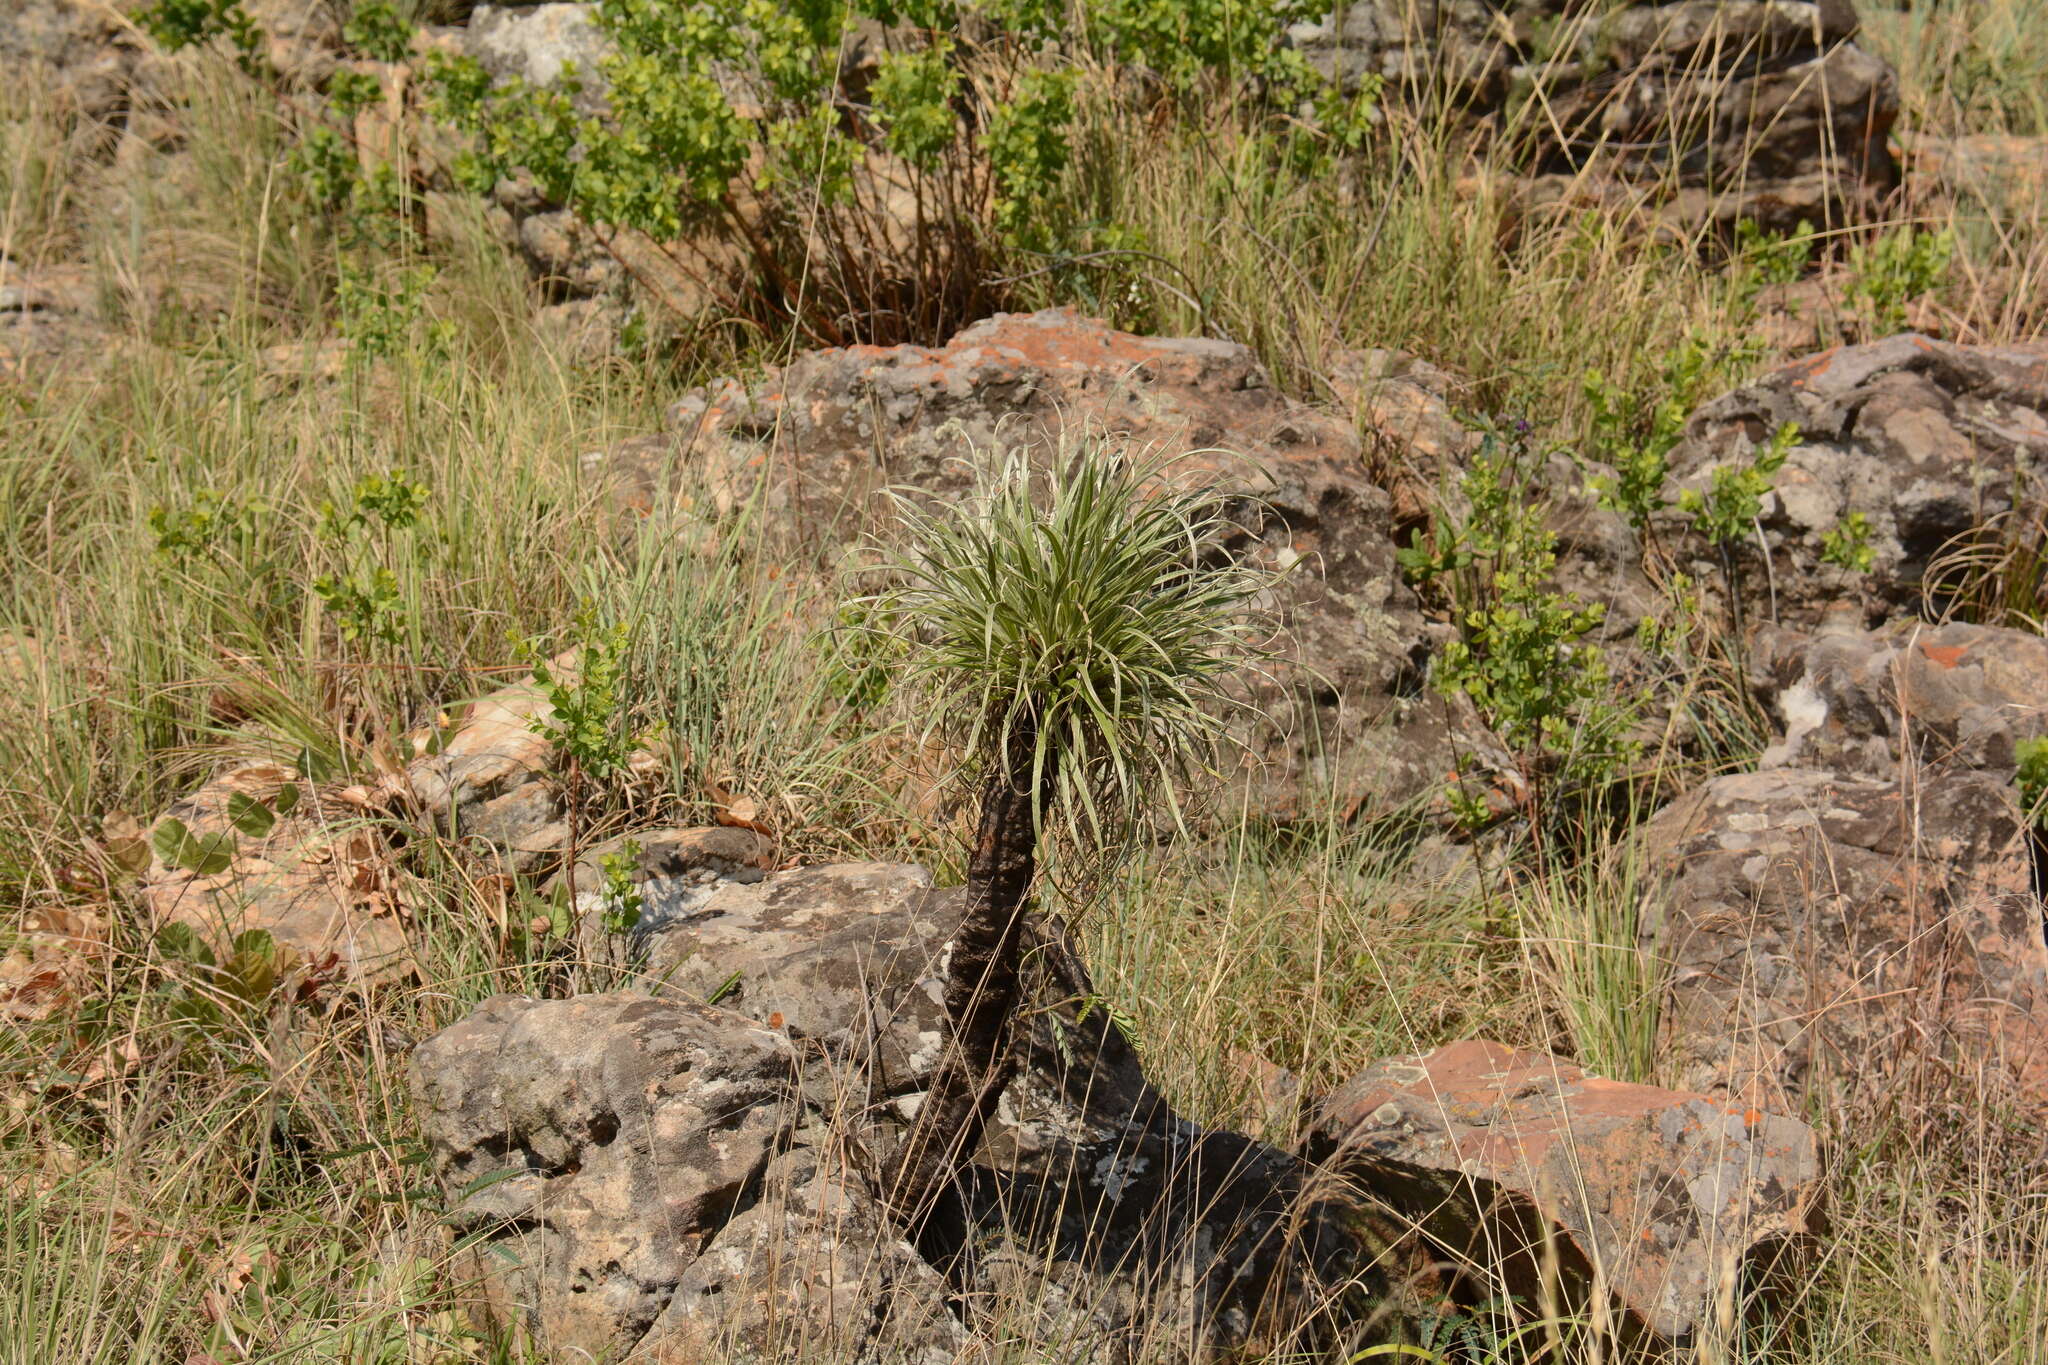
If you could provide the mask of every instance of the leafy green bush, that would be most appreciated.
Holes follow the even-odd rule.
[[[491,79],[471,60],[439,58],[430,74],[443,114],[475,136],[456,168],[462,183],[480,191],[522,168],[549,200],[572,209],[614,249],[618,232],[641,233],[666,250],[669,266],[731,314],[794,324],[816,342],[930,338],[1004,304],[998,261],[1009,251],[1055,251],[1079,228],[1060,191],[1073,155],[1079,50],[1145,71],[1152,98],[1186,99],[1204,84],[1257,87],[1278,107],[1314,101],[1321,89],[1300,59],[1276,41],[1284,25],[1316,8],[1305,0],[1089,0],[1075,11],[1040,0],[811,0],[781,7],[762,0],[601,0],[595,19],[612,47],[599,72],[570,72],[549,88]],[[851,36],[860,25],[881,50],[872,65],[847,63]],[[1333,116],[1357,112],[1324,99]]]
[[[1858,306],[1870,335],[1881,336],[1897,332],[1905,326],[1905,305],[1934,288],[1946,273],[1957,242],[1953,228],[1933,233],[1908,226],[1880,234],[1868,244],[1851,249],[1849,264],[1852,280],[1848,295]]]
[[[1468,695],[1501,739],[1515,752],[1532,784],[1578,795],[1611,781],[1627,750],[1620,737],[1628,714],[1612,695],[1605,659],[1598,645],[1584,638],[1604,621],[1604,608],[1559,591],[1550,580],[1555,564],[1555,535],[1545,523],[1545,507],[1525,496],[1521,467],[1528,452],[1520,436],[1490,435],[1462,478],[1461,489],[1469,510],[1461,523],[1435,525],[1426,542],[1420,533],[1398,559],[1410,578],[1424,585],[1441,578],[1459,620],[1462,637],[1446,646],[1433,671],[1432,682],[1442,693]],[[1469,819],[1480,815],[1468,794],[1461,803]]]
[[[2048,738],[2032,738],[2020,741],[2016,748],[2018,764],[2015,780],[2023,809],[2031,821],[2044,832],[2048,832]]]

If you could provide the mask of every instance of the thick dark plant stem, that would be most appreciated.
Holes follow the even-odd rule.
[[[1050,765],[1034,784],[1035,726],[1021,721],[1012,726],[1005,749],[986,777],[976,837],[967,871],[964,912],[952,944],[945,989],[949,1039],[926,1095],[882,1185],[891,1214],[918,1241],[935,1213],[945,1202],[957,1168],[972,1154],[1012,1072],[1007,1030],[1018,1003],[1024,914],[1036,872],[1036,794],[1049,795],[1055,778]]]

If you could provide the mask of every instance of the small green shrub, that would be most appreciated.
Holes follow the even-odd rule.
[[[1852,303],[1857,305],[1870,336],[1888,335],[1904,329],[1906,303],[1935,289],[1946,273],[1957,242],[1953,228],[1932,232],[1908,226],[1882,233],[1870,242],[1852,249],[1849,258],[1851,281],[1848,292]]]
[[[2019,741],[2015,751],[2018,762],[2015,782],[2023,809],[2034,824],[2048,834],[2048,738],[2038,737]]]
[[[1821,561],[1858,573],[1868,573],[1875,563],[1875,548],[1870,544],[1871,528],[1867,517],[1863,512],[1853,510],[1846,513],[1835,526],[1823,535]]]
[[[384,475],[369,475],[355,484],[350,504],[344,509],[329,503],[322,505],[321,536],[344,560],[344,571],[316,576],[311,588],[325,605],[343,641],[353,645],[376,642],[394,647],[404,641],[408,624],[407,599],[394,568],[392,533],[414,530],[428,501],[428,490],[396,469]]]
[[[785,7],[757,0],[602,0],[594,17],[613,47],[599,72],[570,72],[546,90],[490,78],[471,60],[435,58],[428,73],[443,114],[474,137],[458,168],[461,181],[477,191],[522,168],[544,194],[602,232],[640,232],[663,246],[675,266],[731,312],[790,324],[818,342],[928,338],[1001,308],[1006,297],[996,262],[1012,251],[1057,253],[1085,233],[1060,193],[1073,153],[1077,74],[1078,50],[1150,72],[1155,99],[1190,100],[1198,87],[1255,88],[1265,108],[1292,116],[1299,106],[1337,121],[1327,145],[1356,146],[1371,99],[1335,97],[1278,38],[1285,25],[1316,8],[1305,0],[1090,0],[1076,8],[1026,0],[967,5],[948,0],[816,0]],[[891,26],[872,72],[853,88],[840,62],[844,36],[863,18]],[[588,112],[594,77],[603,78],[602,112]],[[734,270],[732,252],[743,253],[751,269]]]
[[[1536,785],[1580,794],[1610,782],[1628,751],[1621,738],[1627,712],[1613,697],[1603,652],[1584,638],[1604,620],[1604,606],[1583,604],[1550,582],[1555,565],[1555,536],[1545,523],[1545,507],[1524,495],[1521,467],[1528,452],[1519,435],[1506,440],[1492,433],[1460,481],[1468,511],[1461,524],[1434,524],[1426,539],[1419,531],[1398,560],[1413,582],[1447,591],[1461,628],[1461,638],[1444,647],[1431,677],[1439,691],[1469,696]],[[1469,793],[1454,790],[1455,813],[1472,822],[1484,821],[1483,808]]]
[[[1773,485],[1773,476],[1781,469],[1800,434],[1797,424],[1785,423],[1746,461],[1730,462],[1712,469],[1707,489],[1683,489],[1678,508],[1690,517],[1693,529],[1717,547],[1730,545],[1749,534]]]

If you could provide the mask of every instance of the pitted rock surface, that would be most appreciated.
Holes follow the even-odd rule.
[[[1582,1311],[1595,1286],[1595,1266],[1634,1325],[1674,1343],[1686,1340],[1710,1317],[1717,1294],[1742,1261],[1769,1260],[1809,1232],[1820,1194],[1819,1139],[1804,1123],[1689,1094],[1595,1077],[1556,1057],[1468,1040],[1425,1054],[1378,1061],[1322,1101],[1314,1117],[1308,1146],[1336,1169],[1349,1171],[1410,1216],[1453,1256],[1500,1268],[1520,1293],[1541,1294],[1546,1247],[1559,1248],[1565,1287]]]
[[[1941,583],[1927,581],[1944,553],[1980,534],[1997,535],[2032,525],[2048,502],[2048,346],[1975,347],[1907,333],[1867,345],[1835,348],[1786,366],[1697,410],[1670,459],[1679,486],[1703,487],[1717,465],[1746,459],[1784,423],[1800,431],[1762,512],[1762,531],[1771,561],[1766,565],[1752,535],[1735,545],[1747,619],[1810,627],[1845,616],[1852,627],[1921,614],[1924,587],[1938,611],[1945,603]],[[1874,560],[1868,574],[1822,562],[1823,538],[1853,512],[1867,517]],[[1720,581],[1720,559],[1693,537],[1698,559],[1686,567],[1702,582]],[[1675,511],[1668,518],[1675,541],[1690,535]]]
[[[698,909],[654,933],[636,979],[663,998],[631,992],[548,1002],[501,996],[418,1048],[414,1062],[422,1124],[461,1229],[495,1229],[477,1261],[497,1313],[521,1313],[549,1349],[618,1349],[637,1341],[682,1360],[714,1339],[758,1343],[774,1332],[761,1305],[782,1303],[813,1327],[848,1305],[928,1326],[930,1271],[868,1234],[881,1227],[847,1152],[888,1150],[921,1099],[936,1053],[938,961],[960,912],[956,891],[933,891],[916,868],[861,864],[778,873],[754,885],[726,883]],[[1135,1341],[1172,1341],[1200,1360],[1259,1344],[1285,1306],[1321,1302],[1356,1283],[1385,1288],[1388,1275],[1374,1260],[1398,1233],[1319,1189],[1317,1172],[1303,1160],[1234,1133],[1206,1130],[1177,1116],[1154,1089],[1053,925],[1034,924],[1019,1074],[960,1185],[973,1241],[1000,1263],[1029,1260],[1066,1287],[1043,1328],[1070,1345],[1081,1330],[1101,1361],[1123,1359]],[[951,1341],[913,1325],[871,1332],[882,1360],[922,1360]],[[837,1275],[867,1265],[877,1283],[836,1287],[800,1272]],[[733,1012],[689,999],[726,986]],[[784,1146],[804,1155],[771,1169]]]
[[[2048,1106],[2048,956],[2041,900],[2034,888],[2035,839],[2019,817],[2009,779],[1982,772],[1933,773],[1904,781],[1777,769],[1716,778],[1660,812],[1642,830],[1645,858],[1660,880],[1643,923],[1641,947],[1672,964],[1664,1030],[1688,1087],[1783,1112],[1809,1093],[1868,1112],[1899,1104],[1935,1104],[1986,1088],[2033,1108]]]
[[[1349,84],[1379,77],[1395,97],[1466,112],[1477,121],[1520,128],[1522,168],[1538,177],[1539,197],[1596,195],[1610,186],[1650,201],[1670,220],[1692,224],[1708,220],[1729,229],[1745,217],[1776,231],[1867,213],[1897,179],[1885,142],[1900,109],[1896,78],[1885,61],[1853,41],[1859,25],[1850,0],[1692,0],[1617,6],[1592,0],[1358,0],[1336,7],[1329,21],[1297,25],[1287,36],[1311,64]],[[1513,119],[1508,109],[1542,108],[1541,120]]]
[[[822,569],[840,567],[868,533],[886,534],[892,523],[880,491],[893,486],[956,499],[991,453],[1019,447],[1047,462],[1092,435],[1131,448],[1194,452],[1185,468],[1249,494],[1241,549],[1256,562],[1293,569],[1275,604],[1285,626],[1278,659],[1245,679],[1270,721],[1246,737],[1257,764],[1249,778],[1268,812],[1284,816],[1333,802],[1341,811],[1383,813],[1438,798],[1453,770],[1488,776],[1508,764],[1467,703],[1447,701],[1425,690],[1427,661],[1452,628],[1425,623],[1395,564],[1389,496],[1370,479],[1354,424],[1283,396],[1243,346],[1209,339],[1136,337],[1062,309],[1031,315],[1001,315],[968,328],[943,347],[856,347],[807,353],[750,388],[729,381],[688,395],[669,414],[671,435],[633,440],[593,458],[629,504],[666,518],[705,498],[723,509],[747,503],[761,486],[768,535]]]
[[[893,1229],[881,1204],[868,1194],[856,1174],[834,1165],[812,1148],[801,1147],[771,1162],[758,1202],[722,1228],[686,1272],[634,1358],[650,1365],[690,1365],[717,1360],[845,1361],[850,1365],[952,1365],[970,1350],[970,1337],[947,1303],[947,1281]]]
[[[412,1062],[419,1119],[458,1232],[484,1234],[472,1255],[494,1316],[521,1321],[540,1343],[563,1358],[617,1359],[636,1344],[669,1304],[684,1274],[710,1242],[755,1200],[765,1171],[798,1122],[795,1054],[786,1038],[743,1018],[705,1007],[625,993],[551,1001],[500,995],[418,1047]]]
[[[2048,640],[2033,632],[1961,623],[1930,625],[1906,621],[1871,632],[1804,634],[1764,631],[1752,655],[1762,691],[1783,725],[1782,738],[1763,755],[1762,767],[1789,766],[1896,778],[1903,770],[1978,769],[2010,779],[2017,769],[2017,746],[2048,733]]]

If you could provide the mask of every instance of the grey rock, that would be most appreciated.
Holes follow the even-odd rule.
[[[1511,107],[1543,110],[1540,124],[1511,133],[1526,171],[1536,177],[1532,202],[1567,195],[1576,200],[1614,186],[1617,199],[1640,201],[1646,188],[1668,219],[1733,226],[1742,217],[1788,231],[1803,217],[1817,223],[1868,211],[1897,178],[1884,141],[1900,109],[1896,79],[1885,61],[1855,43],[1855,11],[1843,0],[1708,0],[1595,7],[1580,0],[1351,0],[1322,23],[1295,25],[1286,38],[1312,65],[1348,84],[1379,78],[1393,97],[1461,112],[1476,122],[1507,123]]]
[[[495,1317],[518,1320],[554,1353],[614,1360],[636,1344],[661,1314],[700,1252],[759,1197],[763,1175],[798,1123],[794,1051],[781,1035],[726,1012],[627,993],[552,1001],[501,995],[418,1046],[410,1062],[420,1121],[458,1233],[480,1235],[472,1255]]]
[[[12,0],[0,9],[0,67],[13,80],[40,74],[75,115],[89,122],[112,125],[127,115],[135,83],[148,58],[144,39],[111,8],[81,0]]]
[[[497,1313],[522,1315],[548,1350],[641,1348],[680,1361],[718,1341],[772,1354],[860,1324],[853,1359],[924,1361],[957,1345],[946,1320],[933,1314],[935,1274],[888,1233],[860,1182],[914,1113],[935,1062],[937,969],[960,911],[957,891],[934,891],[918,868],[853,864],[777,874],[751,886],[728,883],[651,931],[636,979],[664,995],[618,994],[551,1003],[501,997],[416,1049],[414,1064],[422,1124],[460,1229],[488,1233],[476,1263]],[[1385,1228],[1319,1189],[1314,1168],[1285,1152],[1180,1119],[1152,1087],[1054,925],[1035,924],[1019,1075],[959,1187],[971,1254],[963,1264],[969,1295],[988,1297],[1027,1263],[1064,1287],[1036,1329],[1114,1361],[1139,1341],[1168,1341],[1203,1359],[1267,1342],[1281,1306],[1325,1301],[1349,1286],[1387,1287],[1371,1256],[1385,1245]],[[738,973],[727,1012],[691,999]]]
[[[1717,466],[1750,458],[1757,446],[1787,422],[1799,432],[1761,517],[1768,564],[1753,535],[1735,545],[1747,619],[1812,628],[1839,614],[1855,626],[1922,614],[1923,600],[1939,615],[1962,581],[1952,555],[1980,535],[1999,536],[2008,520],[2025,526],[2043,510],[2043,478],[2048,475],[2048,346],[1966,346],[1908,333],[1870,344],[1831,349],[1779,369],[1698,409],[1670,460],[1678,487],[1703,487]],[[1821,562],[1823,538],[1852,512],[1867,518],[1873,561],[1867,574]],[[1685,566],[1702,582],[1720,581],[1720,558],[1692,536],[1696,560]],[[1667,517],[1674,539],[1688,537],[1682,516]]]
[[[595,21],[597,5],[590,3],[544,3],[536,5],[474,5],[461,39],[464,49],[488,72],[498,79],[517,78],[538,86],[554,85],[571,66],[585,86],[584,100],[603,95],[600,65],[611,47]]]
[[[880,1203],[866,1192],[859,1179],[813,1148],[801,1147],[773,1161],[766,1174],[759,1202],[722,1228],[687,1270],[635,1356],[651,1365],[690,1365],[709,1360],[846,1362],[850,1365],[950,1365],[969,1350],[969,1335],[949,1308],[947,1281],[892,1227]]]
[[[1642,917],[1642,947],[1672,966],[1663,1028],[1684,1086],[1780,1113],[1811,1095],[1859,1114],[1944,1104],[1983,1085],[2030,1108],[2048,1107],[2048,946],[2035,878],[2036,841],[2019,817],[2010,781],[1990,773],[1938,771],[1894,781],[1782,768],[1713,779],[1656,815],[1642,830],[1643,856],[1656,881]]]
[[[1390,497],[1368,477],[1354,425],[1280,394],[1245,347],[1211,339],[1134,337],[1064,310],[989,318],[938,347],[857,348],[809,352],[750,388],[730,381],[693,392],[669,412],[670,437],[626,442],[595,463],[625,505],[651,514],[666,529],[678,515],[684,483],[692,485],[692,506],[742,506],[769,470],[762,501],[767,535],[822,570],[842,568],[868,532],[886,533],[884,486],[910,487],[940,499],[959,496],[988,452],[1018,447],[1043,460],[1092,435],[1129,449],[1191,451],[1184,469],[1248,492],[1239,549],[1260,564],[1296,567],[1273,604],[1284,627],[1279,658],[1243,681],[1267,719],[1243,733],[1250,758],[1243,776],[1261,809],[1283,819],[1333,805],[1342,813],[1388,814],[1440,802],[1449,772],[1500,781],[1511,765],[1466,703],[1445,700],[1424,687],[1431,654],[1452,629],[1425,621],[1395,566]]]

